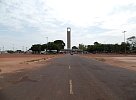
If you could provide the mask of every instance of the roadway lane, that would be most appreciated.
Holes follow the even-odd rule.
[[[101,62],[96,61],[91,59],[83,58],[79,56],[75,55],[66,55],[66,56],[59,58],[52,59],[49,64],[41,67],[41,68],[29,71],[22,71],[17,73],[9,74],[5,74],[3,79],[0,80],[0,85],[4,87],[0,92],[0,100],[136,100],[136,72],[114,66],[114,67]]]

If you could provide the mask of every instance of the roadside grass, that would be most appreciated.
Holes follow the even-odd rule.
[[[42,58],[40,59],[34,59],[22,62],[19,63],[21,64],[25,64],[23,63],[27,64],[37,62],[44,61],[50,58]]]

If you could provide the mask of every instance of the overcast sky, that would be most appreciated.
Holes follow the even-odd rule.
[[[48,36],[48,41],[53,41],[57,39],[61,39],[62,40],[66,43],[66,31],[67,27],[71,27],[72,33],[72,45],[76,45],[76,46],[80,43],[87,44],[85,45],[92,44],[96,41],[102,43],[121,43],[123,40],[123,35],[122,31],[127,31],[126,34],[126,38],[132,36],[136,36],[136,0],[0,0],[0,49],[4,48],[7,49],[21,49],[28,47],[28,48],[33,44],[42,44],[47,42],[46,36],[47,38]]]

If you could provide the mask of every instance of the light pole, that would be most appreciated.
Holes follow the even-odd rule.
[[[125,55],[126,53],[126,44],[125,37],[125,33],[128,31],[124,31],[121,33],[124,33],[124,37],[125,49],[124,47],[125,51]]]
[[[3,53],[4,51],[4,45],[3,47]]]
[[[13,45],[13,52],[14,50],[14,43]]]
[[[27,51],[27,46],[26,48],[26,53]]]
[[[47,43],[46,53],[48,50],[48,37],[46,37]]]
[[[0,49],[0,55],[2,53],[1,50],[1,46]]]
[[[22,46],[22,50],[24,53],[24,46]]]

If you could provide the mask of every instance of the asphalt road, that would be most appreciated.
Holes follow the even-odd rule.
[[[53,59],[47,62],[50,63],[46,65],[37,69],[29,71],[25,70],[19,71],[17,73],[7,74],[3,75],[3,78],[0,79],[0,83],[1,87],[3,87],[0,91],[0,100],[136,100],[136,72],[121,68],[113,66],[108,65],[102,62],[96,61],[91,59],[83,58],[77,55],[67,55],[62,57]]]

